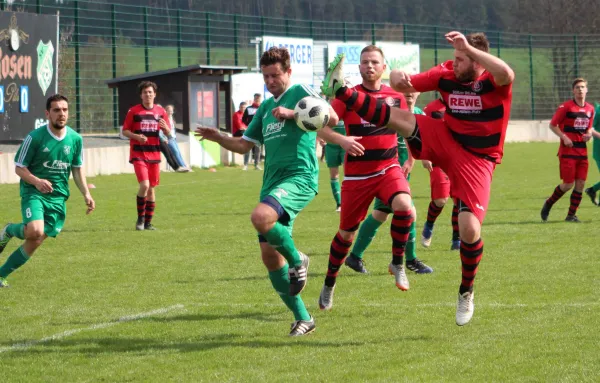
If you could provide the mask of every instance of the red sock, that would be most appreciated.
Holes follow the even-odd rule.
[[[394,211],[394,213],[390,229],[392,238],[392,263],[395,265],[402,265],[403,263],[405,248],[409,237],[410,229],[413,219],[410,209],[407,211]]]
[[[483,242],[481,238],[472,244],[468,244],[463,241],[461,242],[460,253],[462,268],[462,279],[459,293],[462,294],[473,289],[474,280],[478,270],[478,266],[481,260],[483,252]]]
[[[557,186],[554,191],[552,195],[546,201],[546,205],[547,203],[550,207],[551,206],[561,198],[565,193],[565,192],[560,189],[560,186]]]
[[[582,193],[574,190],[571,195],[570,198],[570,205],[568,213],[568,215],[575,215],[578,208],[580,204],[582,197]]]
[[[428,208],[427,218],[427,222],[431,228],[434,224],[438,217],[441,213],[443,210],[443,205],[442,207],[438,207],[434,202],[435,201],[431,201]]]
[[[329,258],[328,268],[325,281],[325,285],[329,287],[333,287],[335,285],[336,279],[342,264],[343,264],[353,242],[344,240],[338,231],[331,244]]]
[[[146,197],[143,197],[137,196],[137,209],[138,217],[144,217],[145,213],[146,203]]]
[[[454,204],[452,212],[451,222],[452,226],[452,240],[455,241],[459,240],[459,236],[458,217],[458,205]]]
[[[154,201],[147,201],[146,203],[145,216],[145,225],[147,225],[151,223],[154,213],[156,202]]]

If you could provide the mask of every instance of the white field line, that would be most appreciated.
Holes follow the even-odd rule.
[[[517,308],[557,308],[561,307],[574,308],[581,308],[596,307],[600,306],[600,302],[565,303],[556,302],[552,303],[535,303],[531,304],[525,303],[501,303],[497,302],[485,303],[478,303],[475,301],[475,307],[492,308],[504,308],[508,309]],[[370,303],[350,303],[354,307],[399,307],[408,308],[447,307],[455,307],[456,303],[451,302],[441,303],[424,303],[420,304],[400,303],[395,304],[391,303],[379,303],[374,302]],[[244,308],[267,307],[282,307],[282,304],[266,303],[261,304],[257,303],[198,303],[194,304],[188,304],[188,306],[205,307],[239,307]]]
[[[0,348],[0,353],[18,350],[23,350],[40,344],[62,339],[81,332],[90,331],[111,327],[120,324],[134,321],[152,316],[164,314],[175,310],[179,310],[185,308],[181,303],[176,305],[151,311],[122,317],[114,321],[97,324],[84,328],[69,330],[43,338],[39,340],[35,340],[23,343],[19,343],[8,347]]]

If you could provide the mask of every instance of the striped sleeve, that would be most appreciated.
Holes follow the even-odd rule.
[[[27,135],[23,142],[16,153],[14,161],[16,166],[21,167],[26,167],[30,166],[32,160],[36,152],[36,146],[34,141],[32,135]]]

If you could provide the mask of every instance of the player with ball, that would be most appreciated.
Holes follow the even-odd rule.
[[[230,137],[222,134],[215,128],[199,126],[195,131],[198,136],[216,142],[224,148],[241,154],[249,152],[255,145],[265,145],[265,161],[263,183],[258,204],[251,213],[251,221],[257,232],[263,262],[267,268],[272,285],[287,307],[293,312],[295,318],[289,336],[302,336],[315,330],[315,323],[299,295],[306,283],[309,258],[297,249],[292,237],[293,223],[300,211],[310,203],[318,191],[318,176],[319,168],[315,150],[317,129],[325,140],[338,144],[354,155],[361,155],[362,147],[355,138],[345,137],[322,125],[336,126],[338,119],[337,115],[324,101],[319,104],[318,100],[309,99],[304,101],[311,107],[306,116],[298,112],[303,121],[301,127],[295,120],[294,110],[299,101],[308,96],[318,97],[317,93],[308,86],[291,83],[292,71],[289,52],[284,48],[274,47],[264,52],[260,60],[260,65],[266,87],[274,96],[261,104],[248,128],[242,137]],[[320,105],[325,107],[313,109]]]

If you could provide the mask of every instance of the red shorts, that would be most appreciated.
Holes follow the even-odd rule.
[[[409,141],[411,152],[415,158],[429,160],[438,166],[448,175],[451,185],[451,196],[462,201],[482,223],[486,215],[490,196],[492,177],[496,164],[472,153],[463,148],[452,136],[449,129],[443,120],[434,119],[421,115],[416,115],[422,147],[420,151]]]
[[[159,186],[160,163],[148,163],[144,161],[134,161],[133,164],[135,172],[138,182],[149,181],[151,187]]]
[[[410,194],[410,188],[403,171],[398,165],[387,169],[384,174],[362,180],[345,180],[342,182],[341,195],[340,229],[346,231],[353,231],[357,230],[359,225],[365,218],[372,201],[376,197],[385,203],[391,206],[391,201],[397,194],[404,193]]]
[[[442,199],[450,197],[450,182],[449,178],[439,166],[435,166],[431,172],[430,175],[431,200]]]
[[[587,179],[588,167],[588,159],[559,158],[560,176],[564,183],[574,183],[577,179],[585,181]]]

